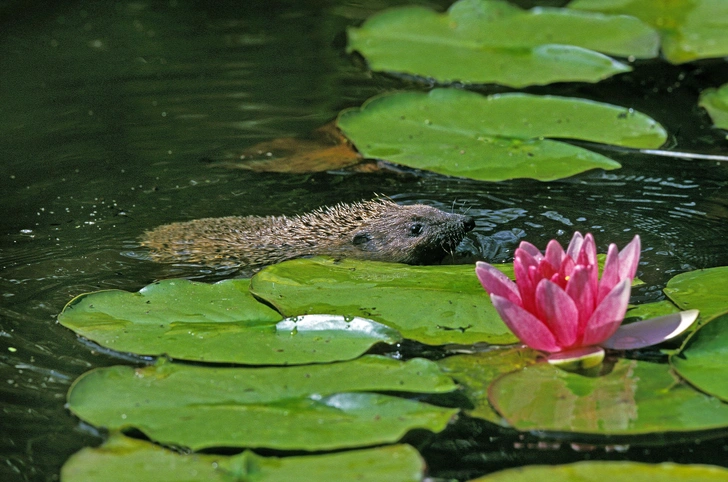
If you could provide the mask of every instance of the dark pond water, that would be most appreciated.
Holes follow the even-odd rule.
[[[344,29],[394,2],[290,1],[147,2],[146,1],[0,2],[0,187],[2,194],[0,265],[0,480],[57,480],[59,468],[71,453],[103,439],[64,410],[65,394],[74,378],[91,368],[125,362],[91,348],[54,320],[71,297],[92,290],[116,288],[135,291],[158,278],[184,276],[210,282],[220,278],[214,273],[156,265],[144,260],[135,240],[144,230],[167,222],[219,215],[297,213],[332,202],[360,200],[381,192],[403,203],[423,202],[445,209],[470,212],[478,226],[460,250],[467,259],[508,260],[520,238],[542,246],[553,237],[567,241],[574,230],[595,232],[602,251],[610,241],[622,245],[639,232],[644,244],[641,278],[647,283],[635,293],[635,301],[659,300],[664,283],[675,273],[728,264],[728,164],[609,151],[625,168],[607,173],[596,170],[561,182],[516,181],[493,184],[425,175],[325,173],[312,175],[260,174],[222,169],[207,161],[221,159],[255,143],[283,136],[303,136],[333,118],[344,107],[355,106],[378,92],[417,87],[398,79],[367,73],[357,59],[344,55]],[[454,426],[432,439],[409,440],[420,447],[435,477],[469,478],[508,466],[596,459],[696,462],[728,466],[728,438],[661,444],[661,438],[617,452],[607,450],[577,451],[565,444],[558,449],[463,418]],[[669,129],[672,149],[716,154],[726,151],[725,133],[711,128],[707,115],[696,106],[700,89],[728,82],[728,69],[722,60],[677,68],[646,61],[633,73],[592,86],[560,85],[531,90],[597,99],[632,107],[653,116]]]

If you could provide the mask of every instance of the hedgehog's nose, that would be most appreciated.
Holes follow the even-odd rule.
[[[475,227],[475,222],[474,218],[470,216],[466,216],[463,222],[463,226],[465,231],[467,232],[472,231]]]

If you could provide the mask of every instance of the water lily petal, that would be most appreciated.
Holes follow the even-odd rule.
[[[536,289],[536,302],[539,312],[539,317],[545,324],[554,336],[557,344],[561,347],[570,347],[576,342],[579,322],[579,312],[576,305],[570,296],[559,286],[549,280],[544,280],[540,281]]]
[[[535,313],[535,288],[540,277],[538,273],[538,264],[533,257],[523,250],[519,248],[515,251],[514,266],[514,272],[516,279],[516,283],[522,301],[521,305],[530,312]]]
[[[590,283],[592,272],[597,267],[591,266],[583,266],[579,265],[574,268],[568,281],[565,291],[574,302],[579,312],[579,319],[577,331],[577,338],[582,338],[588,321],[593,313],[596,306],[596,292],[594,288]]]
[[[549,242],[546,249],[545,254],[545,259],[557,272],[561,271],[562,261],[566,255],[566,254],[558,241],[554,239]]]
[[[518,292],[517,285],[507,276],[499,270],[487,263],[479,261],[476,264],[476,274],[483,288],[490,294],[494,294],[509,299],[512,303],[521,304],[521,298]]]
[[[577,258],[582,246],[584,239],[580,232],[576,231],[574,234],[567,248],[566,253],[569,257],[576,261]]]
[[[547,357],[548,363],[557,366],[562,369],[568,371],[579,371],[588,369],[599,365],[604,359],[605,353],[603,348],[596,346],[589,346],[552,354]]]
[[[599,345],[605,340],[612,336],[619,327],[624,318],[628,305],[631,288],[631,279],[624,279],[617,284],[597,306],[590,319],[588,320],[583,339],[581,340],[580,345],[584,346],[591,345]]]
[[[604,298],[616,285],[620,280],[619,272],[620,265],[618,247],[614,244],[610,244],[608,250],[601,278],[598,283],[597,304],[599,304]]]
[[[619,274],[620,278],[628,278],[631,280],[635,277],[638,266],[641,249],[641,241],[639,235],[636,235],[630,243],[623,248],[619,254]]]
[[[576,260],[577,264],[597,264],[596,249],[596,245],[592,233],[587,233],[582,243],[581,248],[577,256]]]
[[[699,310],[688,310],[681,312],[623,325],[608,339],[600,344],[603,348],[622,350],[637,349],[657,344],[675,337],[681,334],[693,324],[699,314]]]
[[[519,249],[528,254],[534,259],[537,264],[542,258],[543,260],[543,255],[539,249],[531,243],[524,241],[522,241],[517,249],[517,252]]]
[[[544,324],[537,318],[517,304],[513,303],[506,298],[495,295],[490,296],[492,303],[507,326],[522,342],[532,348],[548,352],[560,351],[560,347],[556,342],[554,336]]]

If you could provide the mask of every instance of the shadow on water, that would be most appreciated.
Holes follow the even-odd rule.
[[[294,214],[333,202],[361,200],[380,192],[402,203],[422,202],[475,216],[477,226],[460,249],[458,263],[484,258],[506,262],[522,238],[542,247],[551,237],[567,241],[574,230],[595,232],[601,251],[609,241],[623,245],[639,232],[644,248],[640,277],[647,283],[634,293],[636,302],[662,299],[661,288],[672,275],[691,269],[728,265],[728,165],[704,161],[688,161],[624,152],[604,152],[624,164],[620,171],[589,173],[549,184],[530,181],[483,183],[419,173],[280,175],[215,169],[203,161],[277,137],[305,135],[346,108],[382,91],[413,86],[392,77],[368,74],[342,52],[343,29],[389,4],[383,0],[362,5],[344,2],[196,2],[179,0],[166,2],[77,2],[51,3],[4,2],[0,7],[0,115],[3,209],[0,246],[0,480],[55,480],[65,458],[82,447],[100,443],[101,437],[64,410],[65,394],[74,379],[90,368],[127,362],[94,350],[54,322],[66,302],[80,293],[102,289],[137,290],[155,279],[177,276],[213,281],[227,275],[202,269],[156,265],[145,260],[136,240],[143,231],[167,222],[236,214]],[[668,128],[678,149],[715,153],[725,149],[725,138],[695,105],[700,89],[728,81],[728,67],[717,63],[677,68],[647,62],[639,71],[592,86],[559,85],[532,90],[598,99],[633,107],[653,116]],[[434,475],[474,476],[501,467],[530,463],[581,460],[594,456],[569,449],[540,450],[538,444],[517,450],[518,436],[456,426],[440,436],[424,451]],[[728,461],[726,438],[708,448],[691,444],[608,455],[613,458],[710,462]],[[450,464],[456,450],[468,469],[458,473]]]

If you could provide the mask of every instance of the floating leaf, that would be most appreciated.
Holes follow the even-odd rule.
[[[145,355],[167,355],[174,358],[199,361],[281,365],[328,362],[356,358],[378,342],[393,344],[401,339],[397,332],[381,324],[360,318],[350,319],[334,316],[303,317],[281,321],[281,315],[253,298],[248,291],[249,279],[240,279],[207,284],[181,280],[166,280],[149,285],[136,293],[114,290],[85,294],[71,300],[59,317],[59,322],[82,336],[114,350]]]
[[[347,316],[360,316],[377,321],[398,330],[404,337],[430,344],[489,342],[493,344],[508,344],[517,341],[500,319],[475,276],[472,265],[446,266],[411,266],[399,264],[317,258],[293,260],[267,267],[254,276],[251,282],[251,292],[274,306],[287,316],[315,313],[329,313]],[[510,265],[503,265],[505,270],[511,269]]]
[[[473,405],[472,409],[465,411],[468,415],[502,425],[508,425],[497,412],[493,410],[488,399],[488,387],[492,381],[503,374],[522,369],[524,367],[535,363],[539,353],[527,348],[506,348],[481,353],[451,356],[437,362],[442,369],[464,387],[465,394]]]
[[[310,480],[346,482],[383,482],[418,482],[422,480],[425,465],[417,451],[409,445],[397,445],[338,453],[311,456],[277,457],[262,457],[250,451],[231,456],[200,454],[181,454],[150,443],[116,434],[98,448],[85,448],[71,457],[62,468],[61,477],[64,482],[177,482],[188,481],[237,482],[248,480],[259,482],[282,482],[296,480]]]
[[[716,89],[709,88],[703,91],[700,96],[699,105],[707,110],[716,127],[728,130],[728,84],[724,84],[720,88]]]
[[[661,316],[679,313],[681,310],[668,300],[649,303],[645,303],[638,305],[630,306],[626,314],[625,318],[627,321],[634,320],[645,320]],[[634,288],[636,283],[632,283]]]
[[[692,334],[679,353],[670,356],[670,363],[680,376],[702,391],[728,402],[728,313],[724,313],[709,321]]]
[[[405,363],[383,357],[366,357],[359,360],[334,364],[279,368],[213,368],[165,363],[136,369],[124,365],[91,370],[75,381],[68,394],[68,407],[81,419],[93,425],[113,430],[135,427],[157,442],[190,447],[194,450],[211,447],[265,447],[284,450],[326,450],[395,442],[411,429],[421,428],[437,432],[442,430],[457,411],[396,397],[369,393],[352,393],[366,390],[428,392],[447,392],[456,388],[451,380],[439,371],[435,363],[422,359],[415,359]]]
[[[345,110],[339,116],[338,125],[364,156],[448,175],[491,181],[519,178],[531,178],[546,181],[567,177],[595,168],[614,169],[620,164],[595,152],[544,137],[576,139],[636,148],[657,148],[665,142],[666,132],[657,122],[641,113],[620,107],[581,99],[521,94],[505,94],[486,96],[457,89],[434,89],[428,93],[412,92],[380,95],[369,100],[360,108]]]
[[[728,311],[728,267],[718,267],[702,270],[697,270],[680,274],[669,280],[663,292],[679,307],[684,310],[693,309],[698,309],[702,320],[708,319],[720,313]]]
[[[257,144],[235,155],[235,159],[222,163],[216,163],[215,166],[263,172],[305,173],[325,171],[339,169],[355,165],[362,161],[361,156],[349,145],[347,141],[336,128],[332,121],[313,132],[313,139],[285,138],[278,138],[270,141]]]
[[[546,364],[536,364],[503,376],[491,384],[488,397],[495,408],[512,426],[523,431],[543,430],[543,431],[609,435],[629,435],[670,432],[703,431],[728,427],[728,405],[694,390],[687,385],[678,383],[666,365],[633,360],[617,360],[610,373],[596,377],[589,377],[564,371]],[[701,435],[693,434],[696,439]]]
[[[672,463],[652,464],[624,461],[589,461],[565,465],[547,466],[531,465],[499,471],[470,481],[471,482],[530,482],[539,481],[584,482],[622,481],[641,482],[655,480],[661,480],[673,482],[717,482],[726,480],[728,476],[728,470],[720,467],[703,465],[681,465]]]
[[[657,56],[658,35],[652,28],[633,17],[600,15],[553,8],[537,8],[527,12],[503,2],[484,0],[462,0],[453,4],[445,15],[422,7],[407,7],[388,10],[371,17],[359,28],[348,28],[348,52],[358,51],[366,58],[372,70],[396,72],[434,79],[441,83],[459,82],[468,83],[495,83],[516,87],[571,81],[594,82],[632,69],[596,51],[627,57],[647,58]]]
[[[570,8],[602,13],[634,16],[651,25],[659,31],[662,39],[662,49],[664,57],[672,63],[678,64],[699,59],[722,57],[728,55],[728,3],[723,0],[697,0],[683,1],[661,0],[575,0],[568,4]]]

